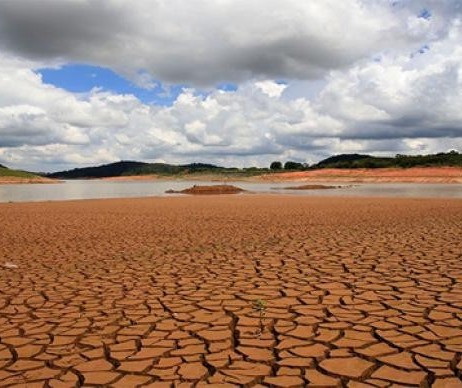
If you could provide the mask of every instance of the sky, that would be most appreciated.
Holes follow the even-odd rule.
[[[202,162],[226,166],[268,166],[274,160],[314,163],[333,154],[362,153],[377,155],[416,154],[462,150],[462,0],[136,0],[0,0],[0,163],[12,168],[48,172],[126,160],[180,164]]]

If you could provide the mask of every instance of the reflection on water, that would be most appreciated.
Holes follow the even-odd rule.
[[[195,184],[206,185],[220,184],[220,182],[165,181],[121,182],[94,181],[75,180],[57,184],[34,184],[0,185],[0,202],[21,202],[67,200],[106,198],[118,198],[164,196],[167,189],[182,190]],[[230,182],[225,183],[235,185],[252,192],[260,193],[283,194],[310,196],[359,196],[392,197],[439,198],[462,198],[462,184],[423,184],[401,183],[384,183],[345,185],[340,189],[324,190],[284,190],[283,187],[300,185],[304,183],[264,183]],[[339,184],[326,182],[325,185],[337,185]]]

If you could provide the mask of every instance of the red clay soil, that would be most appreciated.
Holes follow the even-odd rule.
[[[195,185],[191,187],[180,191],[170,190],[166,191],[166,193],[173,194],[181,194],[202,195],[206,195],[227,194],[236,194],[245,192],[246,191],[236,186],[230,185],[213,185],[209,186],[203,185]]]
[[[261,180],[276,181],[299,181],[303,182],[308,181],[353,182],[368,182],[372,183],[377,182],[441,183],[462,183],[462,168],[452,167],[439,167],[437,168],[429,167],[427,168],[413,168],[401,169],[397,168],[365,169],[323,169],[308,171],[292,172],[269,174],[260,177]]]
[[[462,356],[462,200],[319,198],[257,195],[253,196],[156,198],[0,205],[0,387],[43,387],[104,386],[113,387],[230,386],[317,387],[461,387]],[[259,334],[259,312],[252,309],[256,299],[266,302],[263,333]]]

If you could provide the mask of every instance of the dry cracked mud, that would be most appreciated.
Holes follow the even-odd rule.
[[[0,387],[72,387],[89,386],[134,387],[270,386],[275,387],[462,387],[462,200],[308,198],[280,196],[241,196],[237,197],[163,198],[0,205]],[[253,308],[256,300],[264,301],[263,332],[259,331],[260,313]]]

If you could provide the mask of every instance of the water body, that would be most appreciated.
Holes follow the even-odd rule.
[[[73,200],[91,199],[166,196],[165,191],[169,189],[180,190],[187,188],[195,184],[202,185],[215,185],[221,182],[173,181],[148,181],[126,182],[113,182],[93,180],[74,180],[56,184],[34,184],[0,185],[0,202],[27,202]],[[420,184],[404,183],[344,184],[341,189],[319,190],[287,190],[282,188],[289,186],[296,186],[306,184],[298,182],[267,183],[234,182],[228,181],[225,183],[234,185],[255,193],[282,194],[309,196],[325,196],[352,197],[356,196],[373,197],[443,198],[462,198],[462,184]],[[325,182],[324,185],[340,186],[339,183],[333,183]]]

